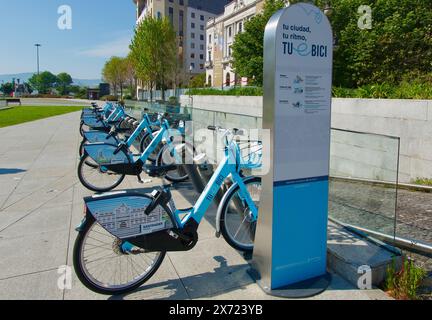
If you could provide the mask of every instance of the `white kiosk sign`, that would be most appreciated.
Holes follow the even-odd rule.
[[[265,32],[264,55],[264,108],[263,127],[271,131],[270,157],[271,169],[268,175],[264,177],[258,224],[256,233],[253,266],[255,275],[260,285],[269,293],[284,296],[306,296],[323,291],[328,283],[326,267],[329,169],[333,40],[331,26],[326,16],[316,6],[302,3],[290,6],[278,12],[270,19]]]

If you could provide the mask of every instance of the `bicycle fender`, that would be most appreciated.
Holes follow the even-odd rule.
[[[222,210],[227,199],[232,192],[238,187],[238,183],[237,182],[232,185],[224,195],[218,207],[216,218],[216,234],[215,234],[217,238],[220,238],[221,234],[220,227],[221,223],[220,221],[222,214]],[[255,176],[251,176],[243,179],[243,183],[248,181],[256,178]]]

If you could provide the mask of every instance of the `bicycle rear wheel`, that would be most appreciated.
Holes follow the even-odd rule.
[[[222,212],[220,220],[221,233],[226,241],[235,249],[246,252],[251,252],[253,249],[255,237],[256,225],[256,220],[253,219],[251,210],[241,195],[239,186],[236,185],[229,189],[222,204]],[[259,208],[259,204],[261,192],[261,178],[255,177],[244,180],[244,182],[249,193],[256,207]]]
[[[87,155],[82,157],[78,166],[78,176],[81,183],[88,189],[92,191],[99,192],[105,192],[110,191],[114,189],[121,184],[125,177],[125,174],[120,174],[106,169],[100,165]]]
[[[80,281],[89,289],[100,294],[111,295],[125,294],[137,288],[152,277],[162,263],[166,253],[164,252],[145,252],[144,250],[122,241],[109,233],[99,224],[92,218],[87,218],[82,232],[79,233],[74,245],[73,258],[74,269]]]

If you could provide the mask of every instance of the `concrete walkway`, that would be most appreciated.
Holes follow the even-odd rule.
[[[82,198],[92,193],[82,187],[77,178],[76,169],[78,158],[77,152],[80,139],[78,132],[79,112],[2,129],[0,131],[0,299],[198,299],[269,299],[246,273],[248,265],[241,255],[223,241],[214,237],[214,207],[199,229],[200,241],[191,252],[168,254],[162,266],[153,278],[136,292],[123,297],[107,297],[94,294],[82,286],[72,270],[72,289],[58,289],[59,267],[72,265],[71,254],[76,235],[74,228],[82,218],[83,205]],[[381,290],[360,291],[335,274],[330,290],[313,299],[388,299]],[[173,194],[179,207],[187,207],[197,196],[190,184],[180,185]],[[132,178],[127,178],[120,188],[144,188]],[[155,180],[143,187],[148,188],[161,182]]]

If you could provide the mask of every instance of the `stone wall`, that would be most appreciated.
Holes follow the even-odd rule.
[[[400,147],[399,182],[409,183],[418,178],[432,178],[432,101],[426,100],[357,99],[333,99],[332,124],[333,128],[376,134],[372,135],[334,131],[332,137],[332,172],[337,175],[376,180],[393,181],[396,176],[398,141],[400,137]],[[186,96],[181,96],[182,105],[188,105],[196,109],[194,120],[198,120],[203,127],[207,121],[209,125],[216,121],[221,125],[225,122],[228,127],[244,125],[262,127],[262,97],[208,96],[193,96],[191,100]]]

